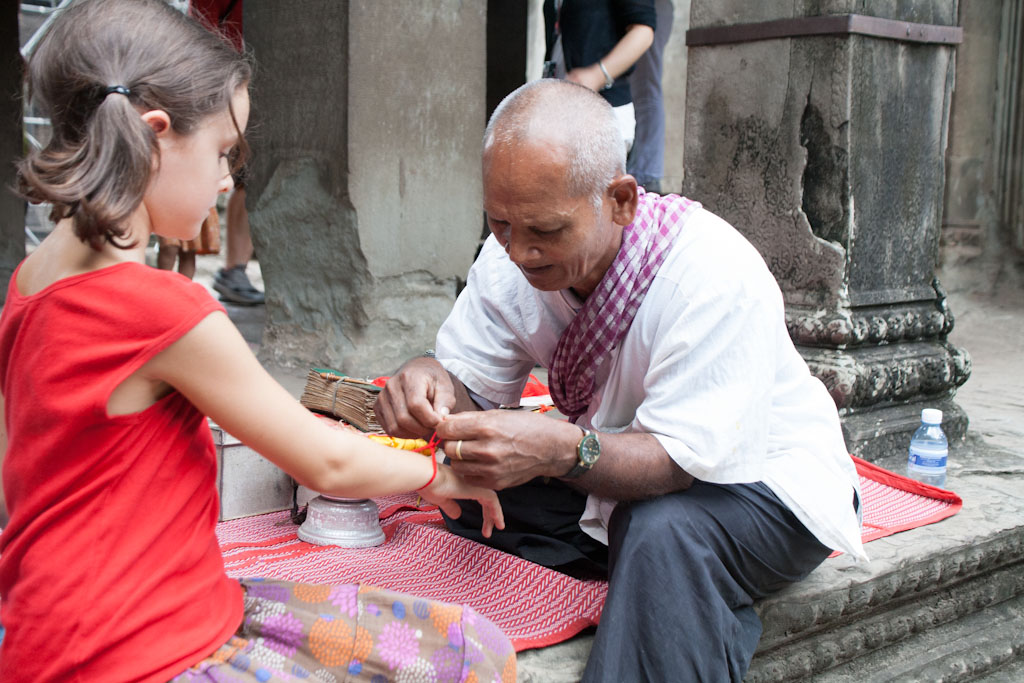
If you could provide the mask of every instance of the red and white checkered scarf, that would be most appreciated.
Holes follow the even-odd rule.
[[[618,254],[601,281],[560,337],[550,366],[549,386],[553,400],[559,411],[573,420],[586,412],[594,392],[597,371],[609,354],[624,338],[664,259],[683,226],[701,204],[676,195],[661,196],[646,192],[641,188],[635,220],[623,229],[622,241]]]

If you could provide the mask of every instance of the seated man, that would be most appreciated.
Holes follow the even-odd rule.
[[[436,339],[436,358],[412,359],[390,380],[377,402],[377,416],[394,435],[423,437],[436,429],[454,469],[471,482],[499,490],[507,527],[485,542],[534,561],[578,575],[607,572],[610,590],[583,680],[742,680],[762,631],[751,603],[805,576],[835,548],[864,558],[859,534],[857,476],[844,444],[836,409],[824,387],[810,372],[788,337],[781,292],[757,251],[729,225],[686,198],[645,193],[625,171],[624,148],[610,108],[598,95],[573,83],[543,79],[523,86],[498,106],[486,130],[483,157],[484,205],[491,234],[469,274],[468,283]],[[570,421],[494,407],[515,402],[536,363],[546,366],[554,403]],[[483,541],[473,528],[480,511],[465,507],[462,519],[448,521],[453,531]]]

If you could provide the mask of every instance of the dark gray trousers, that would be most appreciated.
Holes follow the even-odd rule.
[[[617,505],[609,529],[609,592],[583,681],[742,681],[761,636],[761,624],[752,606],[754,601],[803,578],[830,554],[764,484],[717,485],[697,482],[688,490],[651,500]]]
[[[556,480],[538,480],[499,492],[507,527],[486,540],[480,533],[480,510],[475,501],[459,501],[464,514],[458,519],[445,519],[454,532],[583,579],[603,574],[606,566],[610,588],[584,677],[584,682],[741,681],[747,670],[762,632],[760,622],[752,607],[754,601],[806,576],[830,554],[763,483],[718,485],[696,481],[690,489],[650,500],[618,504],[610,521],[608,548],[582,533],[578,524],[587,497]]]

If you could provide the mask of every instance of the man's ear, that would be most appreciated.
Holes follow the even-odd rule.
[[[160,110],[150,110],[140,115],[146,124],[153,130],[157,137],[161,137],[171,131],[171,125],[170,118],[166,111]]]
[[[625,174],[615,178],[609,185],[607,191],[613,200],[612,217],[613,222],[624,227],[632,223],[635,217],[638,204],[638,186],[636,180],[632,175]]]

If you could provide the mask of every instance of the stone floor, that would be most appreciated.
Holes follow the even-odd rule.
[[[971,378],[957,392],[957,400],[966,411],[970,420],[969,431],[992,445],[1024,457],[1024,263],[1006,257],[944,267],[938,274],[947,289],[950,307],[955,317],[955,325],[948,341],[969,351],[973,362]]]

